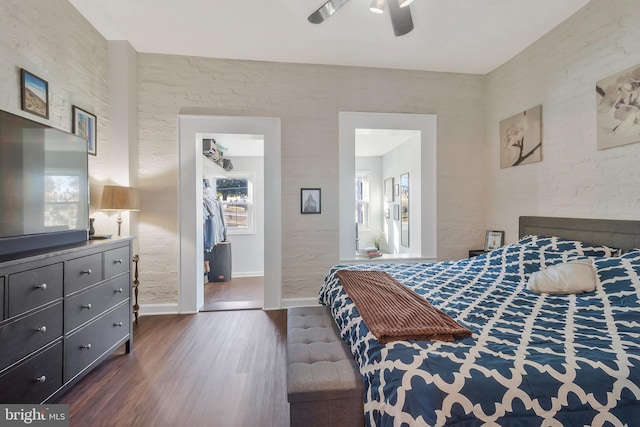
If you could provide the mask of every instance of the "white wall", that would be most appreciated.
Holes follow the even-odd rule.
[[[385,179],[390,177],[394,178],[394,184],[400,184],[400,176],[405,173],[409,173],[409,190],[410,194],[409,203],[409,247],[401,246],[401,220],[394,220],[393,205],[401,206],[401,196],[394,196],[394,202],[389,204],[391,211],[390,219],[385,220],[393,253],[406,254],[411,254],[419,258],[421,254],[422,216],[421,212],[422,200],[422,183],[421,144],[420,132],[416,132],[411,138],[393,150],[383,156],[383,175]]]
[[[253,182],[254,212],[254,227],[255,233],[251,234],[239,234],[227,233],[227,240],[231,241],[232,255],[232,277],[251,276],[260,276],[264,274],[264,249],[265,245],[264,234],[264,157],[229,157],[234,167],[231,173],[236,174],[248,173],[253,175],[255,178]]]
[[[329,267],[339,262],[339,189],[338,120],[340,111],[372,111],[437,114],[438,210],[438,255],[443,259],[463,256],[474,243],[474,239],[484,235],[484,197],[481,176],[485,173],[486,163],[483,158],[484,112],[484,77],[460,74],[230,60],[139,53],[140,188],[149,204],[139,215],[141,257],[147,260],[141,276],[141,303],[172,303],[178,299],[177,207],[178,203],[176,132],[177,114],[280,117],[282,126],[282,298],[315,298]],[[318,187],[322,189],[322,215],[301,215],[299,207],[301,187]],[[270,210],[268,199],[264,209]]]
[[[640,143],[599,151],[596,147],[596,81],[640,63],[640,2],[636,0],[592,0],[588,5],[509,62],[489,74],[487,92],[487,137],[486,150],[490,154],[485,169],[489,171],[486,229],[506,230],[506,242],[517,240],[517,220],[519,215],[543,215],[594,218],[639,219],[640,212]],[[542,104],[543,131],[542,162],[504,169],[499,168],[499,121],[521,111]]]
[[[108,58],[108,43],[67,0],[1,0],[0,7],[0,109],[70,132],[72,128],[72,106],[76,105],[97,116],[97,156],[89,156],[89,165],[91,200],[91,214],[96,213],[101,185],[111,177],[113,164],[111,157],[113,149],[110,143],[110,126]],[[20,96],[20,67],[27,70],[48,82],[49,94],[49,120],[21,111]],[[96,223],[98,233],[104,233],[103,227],[115,225],[115,217],[112,222]]]

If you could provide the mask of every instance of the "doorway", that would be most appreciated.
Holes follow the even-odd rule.
[[[409,133],[416,136],[419,151],[408,147],[414,154],[411,160],[419,162],[419,175],[410,173],[407,165],[400,169],[394,166],[385,176],[378,176],[380,188],[389,188],[387,192],[392,198],[382,198],[380,209],[386,223],[397,225],[398,229],[396,235],[399,239],[399,254],[393,254],[395,258],[405,261],[412,260],[425,261],[436,260],[437,238],[436,210],[437,194],[437,173],[436,144],[437,132],[435,115],[427,114],[340,112],[339,117],[339,148],[340,166],[339,170],[340,214],[340,260],[346,262],[360,261],[359,253],[355,249],[358,241],[358,228],[354,226],[354,207],[357,200],[354,179],[356,175],[356,141],[358,134],[367,133],[388,138],[391,133]],[[418,196],[413,203],[405,197],[414,195]],[[406,240],[402,238],[404,229],[403,225],[407,226]],[[409,183],[405,189],[402,185],[403,182]],[[387,238],[391,233],[387,232]]]
[[[210,207],[215,205],[222,220],[221,228],[224,241],[217,244],[205,237],[204,259],[204,304],[200,311],[216,311],[250,309],[262,309],[264,305],[264,253],[265,249],[264,228],[264,135],[215,133],[199,135],[207,144],[202,145],[211,146],[214,142],[216,149],[214,155],[202,156],[203,170],[204,212],[209,212]],[[216,229],[212,215],[207,217],[210,223],[212,231]]]
[[[279,309],[281,305],[281,267],[282,261],[281,246],[281,149],[280,118],[258,117],[180,115],[178,119],[179,157],[179,248],[180,254],[179,313],[196,313],[204,306],[203,253],[202,223],[203,219],[202,204],[202,162],[199,161],[202,156],[202,134],[247,134],[264,136],[264,198],[269,201],[264,207],[264,236],[265,244],[264,257],[264,309]]]

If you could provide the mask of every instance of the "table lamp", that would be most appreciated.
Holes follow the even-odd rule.
[[[138,193],[136,188],[132,187],[117,186],[111,185],[105,185],[103,191],[100,206],[100,210],[105,210],[118,211],[118,236],[121,237],[122,211],[138,211],[140,210]]]

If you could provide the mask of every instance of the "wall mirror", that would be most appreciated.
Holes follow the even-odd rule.
[[[400,176],[400,190],[401,216],[400,220],[401,236],[401,245],[405,247],[410,247],[409,236],[410,220],[409,209],[409,205],[410,201],[409,196],[410,192],[409,185],[409,173],[405,173]]]

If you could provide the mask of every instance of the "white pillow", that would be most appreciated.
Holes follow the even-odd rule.
[[[527,289],[538,293],[555,294],[572,294],[586,292],[590,292],[596,289],[597,282],[597,278],[592,260],[576,260],[550,266],[545,269],[532,273],[528,281]]]

